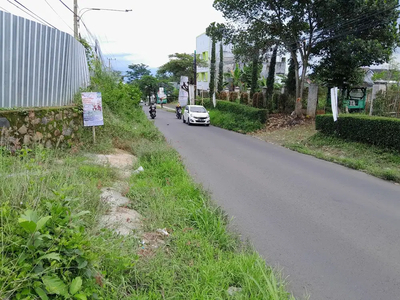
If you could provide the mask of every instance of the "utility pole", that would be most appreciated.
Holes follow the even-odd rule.
[[[109,64],[109,68],[111,71],[111,60],[117,60],[114,58],[108,58]]]
[[[194,74],[194,100],[196,100],[197,88],[197,62],[196,51],[195,49],[194,54],[193,68]]]
[[[73,6],[74,12],[73,18],[74,24],[74,35],[75,39],[79,40],[78,27],[78,9],[78,0],[74,0],[74,8]]]

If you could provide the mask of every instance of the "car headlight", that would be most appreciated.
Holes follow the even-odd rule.
[[[192,118],[193,118],[193,116],[190,112],[189,117]]]

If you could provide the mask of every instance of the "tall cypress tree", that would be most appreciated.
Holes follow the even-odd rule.
[[[212,38],[211,60],[210,71],[210,82],[209,84],[210,96],[211,98],[214,93],[215,89],[215,81],[216,63],[216,45],[215,38]]]
[[[218,79],[218,83],[217,90],[218,92],[222,92],[223,88],[223,65],[224,67],[223,60],[223,44],[221,40],[220,45],[220,57],[219,66]]]
[[[257,89],[259,72],[259,53],[258,49],[257,49],[254,54],[252,62],[252,71],[251,86],[250,97],[252,98]]]
[[[268,99],[272,99],[273,89],[274,91],[275,75],[275,71],[277,54],[278,46],[275,46],[271,59],[270,65],[268,73],[267,82],[267,97]]]
[[[296,93],[296,89],[295,66],[294,60],[291,58],[290,57],[289,63],[289,67],[288,76],[286,80],[286,91],[288,95],[295,97]]]

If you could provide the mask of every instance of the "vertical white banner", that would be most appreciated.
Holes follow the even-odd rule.
[[[331,89],[331,104],[333,116],[334,121],[336,122],[338,118],[338,88],[336,87],[332,88]]]
[[[194,92],[195,86],[193,85],[189,85],[189,97],[190,103],[191,105],[195,105],[195,90]]]
[[[216,106],[216,95],[214,91],[213,95],[213,99],[212,97],[213,103],[214,109]]]
[[[182,107],[186,106],[188,103],[188,92],[183,88],[189,88],[188,83],[188,77],[185,76],[181,76],[180,85],[179,96],[179,100],[178,98],[179,103]]]

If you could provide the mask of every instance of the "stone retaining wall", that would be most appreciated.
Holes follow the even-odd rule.
[[[6,146],[14,150],[20,149],[24,146],[30,146],[33,144],[41,144],[48,148],[52,148],[62,146],[71,145],[77,140],[79,131],[83,124],[82,113],[74,106],[67,107],[41,108],[26,110],[0,111],[0,146]]]

